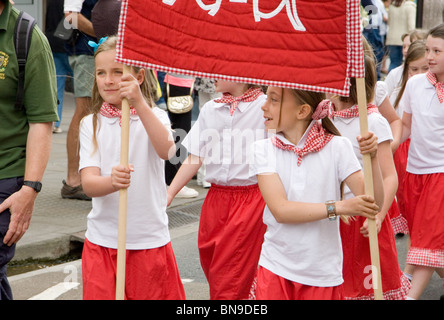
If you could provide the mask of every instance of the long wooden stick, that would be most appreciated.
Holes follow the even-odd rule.
[[[383,300],[381,275],[380,268],[379,250],[377,229],[375,220],[368,219],[369,237],[370,249],[372,268],[372,281],[375,299],[376,300]],[[358,100],[360,127],[361,136],[365,135],[368,131],[367,103],[366,99],[365,78],[357,78],[356,80]],[[365,182],[365,194],[374,196],[374,190],[372,174],[371,158],[369,154],[363,154],[363,166]]]
[[[126,247],[127,204],[127,189],[121,189],[119,192],[119,205],[118,228],[118,237],[117,260],[116,283],[116,300],[124,300],[125,292]],[[128,166],[129,148],[129,124],[130,108],[127,99],[123,99],[121,109],[122,113],[121,124],[121,151],[120,164],[124,166]],[[130,67],[125,65],[124,64],[123,73],[126,74],[130,73]]]

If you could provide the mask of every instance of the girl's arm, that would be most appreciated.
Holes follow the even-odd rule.
[[[280,179],[279,175],[275,173],[263,174],[257,175],[258,183],[260,189],[263,197],[269,209],[278,223],[303,223],[321,220],[327,218],[327,211],[325,203],[309,203],[290,201],[287,198],[285,190]],[[366,195],[362,195],[351,199],[339,201],[336,202],[336,211],[337,215],[360,215],[372,219],[378,211],[378,207],[375,205],[372,197]],[[363,179],[362,172],[359,171],[349,176],[346,180],[353,180],[357,179],[361,181],[363,186]]]
[[[202,164],[202,158],[192,154],[189,155],[181,165],[179,169],[169,187],[167,191],[167,205],[168,207],[176,195],[192,178],[198,171]]]
[[[381,191],[383,190],[384,194],[384,201],[382,205],[380,205],[381,210],[376,216],[376,223],[378,232],[380,231],[381,225],[387,213],[391,206],[397,191],[398,185],[398,179],[395,167],[394,165],[392,153],[389,140],[378,144],[378,151],[379,165],[383,179],[383,187]],[[368,236],[368,225],[366,221],[361,228],[361,232],[364,236]],[[376,193],[376,186],[375,191]]]
[[[402,129],[401,143],[402,143],[407,140],[410,136],[411,132],[412,114],[404,112],[403,114],[402,121],[403,126]]]
[[[393,153],[395,152],[398,147],[400,143],[402,131],[402,121],[397,114],[390,101],[388,97],[386,97],[378,108],[383,117],[387,119],[391,128],[393,136],[393,140],[391,144],[391,148]]]
[[[154,147],[159,157],[164,160],[168,160],[174,156],[176,151],[175,144],[169,131],[165,125],[157,118],[152,109],[147,103],[140,90],[140,79],[144,79],[144,74],[145,70],[141,69],[137,80],[132,74],[126,74],[122,76],[122,80],[120,84],[121,99],[128,99],[129,104],[135,107],[140,118],[148,135],[150,140]],[[141,73],[143,76],[139,76]]]
[[[86,195],[93,197],[101,197],[112,193],[121,189],[128,188],[130,185],[130,173],[134,171],[132,165],[125,167],[121,165],[118,165],[112,168],[111,176],[101,176],[101,171],[99,167],[85,167],[80,171],[82,183],[82,187]]]
[[[285,190],[279,176],[275,174],[263,174],[257,175],[259,188],[267,205],[278,223],[301,223],[321,220],[327,218],[327,212],[325,203],[308,203],[288,201]],[[343,215],[347,216],[360,215],[368,218],[373,219],[379,210],[379,206],[375,202],[374,198],[365,194],[364,176],[362,171],[358,171],[346,177],[345,182],[356,196],[355,198],[338,201],[336,203],[336,211],[337,215]],[[364,137],[358,137],[361,153],[365,154],[369,152],[372,159],[373,176],[375,181],[374,186],[383,190],[382,185],[382,180],[377,155],[377,138],[372,132],[368,132]],[[374,194],[381,199],[381,191]]]
[[[159,157],[164,160],[168,160],[172,158],[176,153],[176,149],[174,141],[170,132],[167,128],[157,117],[154,113],[151,107],[150,108],[146,102],[144,102],[144,106],[137,109],[138,114],[151,141]]]
[[[379,165],[383,179],[384,203],[381,207],[381,211],[378,215],[382,222],[385,217],[395,197],[398,186],[398,178],[391,151],[390,141],[386,141],[378,144],[378,151]]]

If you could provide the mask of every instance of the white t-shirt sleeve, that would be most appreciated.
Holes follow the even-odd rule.
[[[155,107],[152,109],[154,113],[161,122],[165,126],[170,128],[171,127],[171,123],[169,118],[167,112],[163,110],[158,107]]]
[[[93,127],[92,122],[93,118],[91,114],[83,119],[80,124],[80,130],[79,134],[80,144],[80,149],[79,154],[80,158],[79,163],[79,171],[86,167],[100,167],[100,154],[98,149],[94,147],[93,140]],[[98,122],[97,126],[101,125]]]
[[[359,161],[354,152],[353,147],[351,142],[348,138],[342,137],[335,137],[333,141],[336,144],[337,152],[335,152],[336,159],[335,160],[337,165],[338,171],[338,178],[342,183],[348,177],[352,174],[356,172],[361,170],[361,165]]]
[[[376,85],[375,103],[377,107],[379,107],[387,96],[388,96],[388,92],[387,85],[386,83],[382,81],[378,81]]]
[[[263,140],[259,140],[252,144],[250,151],[252,155],[252,159],[249,170],[251,176],[268,173],[277,173],[276,164],[276,151],[269,138]]]
[[[403,69],[403,65],[401,65],[390,71],[386,78],[384,82],[386,83],[387,87],[387,91],[390,96],[395,89],[395,88],[399,86]]]
[[[171,127],[171,123],[168,115],[166,111],[163,110],[158,107],[154,107],[153,110],[153,111],[156,116],[160,121],[169,131],[171,139],[173,140],[173,131]]]
[[[371,117],[371,121],[369,121],[369,130],[373,132],[377,137],[378,139],[378,143],[380,143],[388,140],[392,141],[393,139],[393,135],[390,126],[388,122],[382,115],[378,113],[373,113],[375,114],[370,114],[369,117]]]

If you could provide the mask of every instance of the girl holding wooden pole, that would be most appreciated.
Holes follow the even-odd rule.
[[[382,294],[384,299],[405,299],[409,286],[408,280],[403,274],[399,266],[393,230],[389,217],[386,216],[393,202],[397,190],[398,182],[391,149],[392,133],[388,122],[379,112],[376,106],[371,103],[367,104],[368,124],[369,130],[375,133],[378,138],[378,157],[383,179],[384,203],[376,217],[376,225],[378,232],[378,236],[380,263],[380,282],[383,288],[378,288]],[[368,221],[364,218],[358,217],[347,224],[341,222],[341,235],[344,252],[344,283],[345,295],[347,299],[374,299],[374,285],[379,286],[373,282],[372,277],[378,267],[373,266],[370,253],[369,232]],[[334,111],[332,115],[333,122],[340,132],[342,136],[346,137],[352,141],[356,155],[362,164],[362,158],[358,150],[358,146],[356,142],[356,136],[360,135],[360,122],[358,109],[357,86],[356,80],[352,78],[349,97],[336,97],[331,99],[334,103]],[[377,78],[376,74],[375,59],[370,47],[364,44],[365,80],[366,101],[372,102]],[[345,189],[345,198],[351,197],[350,191]]]
[[[343,300],[342,253],[338,216],[344,219],[351,215],[359,215],[372,220],[378,211],[378,204],[382,203],[383,194],[375,191],[376,204],[372,196],[365,194],[364,176],[359,163],[347,138],[340,137],[339,133],[328,118],[330,102],[325,100],[325,94],[292,89],[269,87],[267,91],[267,101],[262,108],[267,130],[275,130],[277,134],[268,139],[255,142],[252,149],[254,160],[250,170],[257,178],[260,190],[267,205],[264,212],[264,223],[268,224],[262,248],[256,282],[252,289],[252,294],[257,300],[280,299],[303,300]],[[376,153],[377,138],[370,132],[364,137],[358,139],[364,153],[370,153],[376,190],[382,190],[382,180]],[[347,184],[357,197],[345,200],[341,199],[342,184]]]
[[[118,241],[118,224],[119,190],[127,189],[127,201],[126,274],[125,299],[185,299],[185,294],[170,241],[166,211],[166,190],[164,186],[164,160],[175,154],[175,148],[167,114],[155,106],[153,98],[157,89],[154,80],[148,70],[131,67],[129,74],[123,74],[123,65],[115,62],[116,48],[116,37],[111,37],[96,44],[95,59],[95,78],[92,97],[93,107],[92,113],[82,120],[80,131],[80,170],[84,191],[92,197],[92,209],[88,217],[86,236],[82,258],[83,299],[116,299],[116,265]],[[128,159],[131,166],[119,165],[122,115],[121,109],[122,99],[126,99],[130,106]]]

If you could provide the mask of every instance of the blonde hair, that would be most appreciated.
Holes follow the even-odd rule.
[[[159,98],[157,92],[157,79],[152,70],[145,70],[145,78],[141,84],[140,89],[146,101],[151,108],[155,105],[155,103]],[[96,134],[99,120],[97,116],[100,112],[100,110],[104,101],[99,92],[97,83],[95,75],[93,84],[90,110],[93,115],[93,143],[94,147],[93,154],[97,149],[97,138]],[[94,57],[103,52],[116,49],[117,41],[117,36],[110,36],[101,44],[99,46],[95,52]],[[142,68],[131,66],[131,71],[137,74]]]

